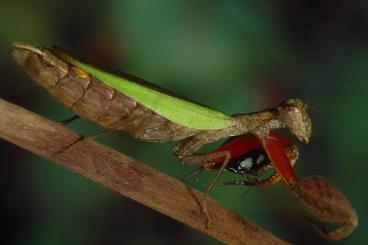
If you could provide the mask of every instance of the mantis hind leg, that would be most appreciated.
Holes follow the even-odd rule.
[[[115,130],[116,129],[110,128],[105,128],[99,131],[98,131],[92,135],[88,136],[79,135],[81,136],[75,141],[69,145],[60,150],[53,154],[53,156],[55,156],[61,154],[65,152],[71,148],[75,145],[84,141],[84,140],[91,139],[91,140],[103,135],[105,135]]]
[[[231,155],[228,151],[224,151],[222,152],[217,152],[204,155],[190,155],[182,158],[181,161],[186,164],[199,163],[197,162],[202,163],[202,166],[198,169],[188,175],[184,178],[184,182],[185,181],[202,170],[203,168],[204,170],[203,164],[204,166],[205,162],[223,157],[225,157],[225,158],[219,169],[216,174],[212,179],[205,189],[204,194],[204,196],[201,205],[202,212],[203,212],[207,219],[207,225],[206,223],[208,230],[211,226],[211,220],[207,207],[207,203],[209,192],[210,192],[217,181],[221,174],[225,169],[231,157]]]
[[[85,136],[81,135],[80,138],[64,148],[53,154],[55,155],[60,154],[66,151],[78,143],[80,143],[85,140],[90,139],[94,139],[100,136],[105,135],[116,130],[121,129],[125,129],[130,132],[134,132],[134,136],[140,138],[141,135],[143,135],[146,126],[152,119],[152,112],[148,111],[138,111],[130,117],[125,119],[125,117],[120,120],[97,132],[89,136]],[[64,123],[69,123],[79,118],[80,117],[76,115],[61,122]]]
[[[80,116],[76,115],[74,115],[70,117],[60,121],[59,123],[63,125],[66,125],[80,118]]]
[[[223,152],[218,152],[223,154],[222,156],[226,157],[216,174],[211,181],[207,186],[205,190],[204,197],[202,204],[202,209],[207,218],[208,222],[207,223],[207,228],[210,228],[211,224],[211,220],[207,209],[207,201],[209,193],[217,181],[221,174],[225,169],[231,157],[231,154],[227,151]]]
[[[105,135],[111,132],[119,129],[128,128],[128,131],[135,131],[135,136],[139,138],[139,136],[143,135],[144,130],[147,124],[152,120],[151,118],[152,112],[148,111],[146,112],[138,111],[137,114],[132,116],[128,118],[124,118],[95,133],[93,135],[87,136],[80,135],[79,139],[78,139],[69,145],[53,154],[55,155],[60,154],[66,151],[72,147],[76,144],[88,139],[94,139],[100,136]],[[77,115],[72,116],[60,122],[61,124],[65,125],[74,121],[81,117]]]

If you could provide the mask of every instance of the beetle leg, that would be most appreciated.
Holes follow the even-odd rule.
[[[222,185],[234,185],[253,186],[262,187],[266,186],[270,186],[276,183],[281,180],[281,176],[277,173],[279,172],[276,172],[271,175],[271,176],[267,178],[262,180],[258,180],[257,178],[250,178],[248,175],[246,180],[233,181],[229,182],[222,183]]]
[[[221,174],[225,169],[231,157],[230,153],[227,151],[223,151],[221,152],[217,152],[204,155],[191,155],[183,157],[180,160],[185,164],[199,163],[198,162],[205,164],[203,163],[210,160],[216,159],[220,157],[225,157],[225,159],[216,174],[211,181],[207,186],[205,189],[203,200],[201,205],[202,211],[205,215],[207,219],[207,228],[210,228],[211,224],[211,221],[209,213],[208,214],[207,203],[208,195],[211,190]],[[198,169],[190,174],[189,176],[185,177],[185,180],[192,176],[202,169],[204,169],[203,164],[200,169]]]
[[[231,185],[240,186],[257,186],[258,184],[258,180],[255,178],[247,178],[246,180],[242,180],[226,182],[222,183],[221,186]]]
[[[277,172],[276,172],[271,175],[271,176],[267,178],[257,182],[256,185],[257,186],[263,187],[264,186],[270,186],[276,183],[282,179],[279,173]]]

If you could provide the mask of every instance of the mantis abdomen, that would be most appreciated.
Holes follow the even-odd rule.
[[[28,74],[42,86],[47,89],[49,93],[80,116],[96,123],[106,128],[126,130],[138,138],[153,141],[157,141],[178,140],[189,136],[198,131],[174,123],[155,113],[111,87],[107,85],[95,77],[65,61],[51,50],[47,49],[42,49],[26,44],[18,43],[13,53],[15,59],[25,70]]]

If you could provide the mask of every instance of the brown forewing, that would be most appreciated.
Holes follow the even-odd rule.
[[[13,55],[17,62],[26,72],[30,76],[42,86],[47,89],[50,94],[78,115],[94,122],[104,127],[124,130],[129,132],[136,137],[146,140],[153,141],[160,141],[177,140],[191,136],[198,130],[185,127],[170,121],[157,114],[133,100],[91,75],[72,65],[56,55],[52,50],[34,47],[27,44],[21,44],[18,48],[16,44]]]

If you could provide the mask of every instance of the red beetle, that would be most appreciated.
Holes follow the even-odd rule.
[[[226,151],[230,153],[231,157],[225,168],[229,171],[246,177],[246,180],[228,182],[224,185],[249,185],[260,186],[271,185],[282,179],[287,183],[291,183],[297,179],[295,175],[292,167],[295,163],[298,157],[298,151],[296,146],[287,138],[276,132],[271,132],[264,143],[256,136],[252,134],[246,134],[234,137],[230,139],[210,153],[222,152]],[[226,157],[219,157],[206,162],[199,168],[184,178],[186,180],[204,169],[216,169],[220,168],[225,158]],[[262,180],[257,180],[257,178],[264,170],[273,167],[277,170],[269,177]]]

